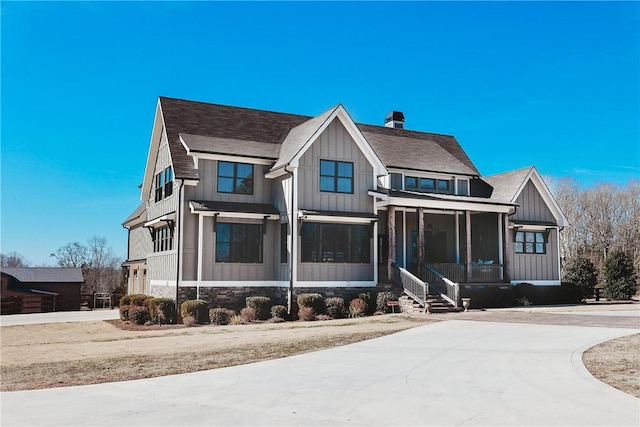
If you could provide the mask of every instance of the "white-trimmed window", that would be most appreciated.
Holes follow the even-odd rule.
[[[320,160],[320,191],[324,192],[345,193],[353,193],[353,178],[354,170],[352,162],[347,162],[327,160]]]
[[[263,226],[259,224],[233,223],[218,223],[216,226],[216,262],[239,263],[263,263]]]
[[[350,263],[370,263],[371,226],[367,225],[304,222],[302,228],[302,251],[301,258],[302,262]]]
[[[171,250],[173,249],[173,229],[168,225],[152,229],[153,251],[156,252],[161,252]]]
[[[169,166],[155,175],[155,202],[159,202],[164,198],[166,198],[172,195],[173,185],[173,171],[171,166]]]
[[[254,167],[252,164],[218,161],[217,190],[220,193],[230,193],[248,195],[254,195]]]

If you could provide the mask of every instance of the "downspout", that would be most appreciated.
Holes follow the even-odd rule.
[[[176,298],[175,302],[176,308],[176,316],[180,315],[179,314],[179,291],[180,269],[180,247],[181,233],[179,232],[180,228],[180,224],[182,220],[181,216],[182,200],[182,192],[184,180],[180,180],[180,185],[178,189],[178,195],[177,201],[178,205],[177,212],[176,222],[174,234],[174,240],[177,240],[176,247],[176,254],[177,258],[176,267]],[[177,234],[177,238],[175,238]]]

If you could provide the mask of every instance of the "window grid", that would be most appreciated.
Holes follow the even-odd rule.
[[[324,192],[345,193],[353,193],[353,162],[346,162],[327,160],[320,160],[320,191]]]
[[[515,253],[524,254],[546,254],[546,244],[545,237],[543,232],[522,231],[518,231],[515,236],[516,238],[514,246]]]
[[[251,164],[218,161],[218,170],[217,191],[220,193],[230,193],[248,195],[254,195],[254,185],[253,178],[254,166]]]
[[[362,225],[319,223],[305,222],[302,228],[302,262],[348,263],[370,263],[370,226]]]
[[[216,227],[216,262],[241,263],[263,263],[263,233],[261,224],[227,223],[218,223]]]

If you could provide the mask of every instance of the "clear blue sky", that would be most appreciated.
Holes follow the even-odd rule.
[[[601,181],[623,183],[640,175],[639,86],[640,3],[524,2],[299,3],[5,2],[1,2],[1,252],[19,251],[34,264],[54,263],[49,254],[66,243],[86,240],[93,235],[105,236],[118,256],[125,257],[127,233],[120,224],[139,203],[138,185],[142,180],[155,107],[159,95],[293,113],[316,115],[341,102],[357,122],[382,124],[385,114],[393,108],[405,112],[407,128],[455,135],[484,176],[535,164],[543,175],[573,176],[586,186]]]

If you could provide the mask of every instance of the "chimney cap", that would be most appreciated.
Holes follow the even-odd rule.
[[[404,122],[405,120],[404,114],[400,111],[397,111],[393,110],[386,115],[385,119],[385,123],[387,123],[391,121],[397,121]]]

